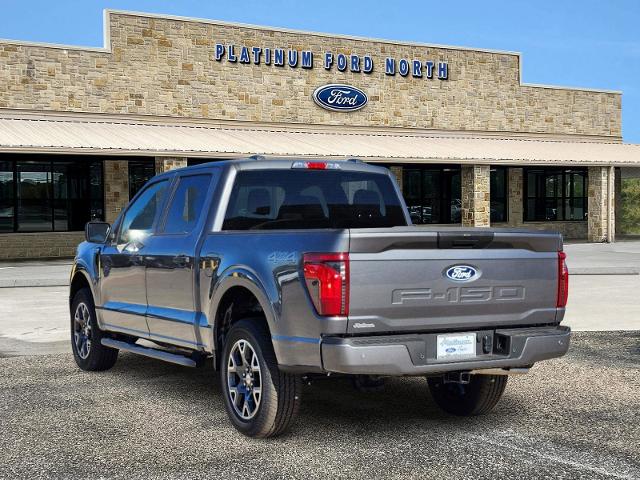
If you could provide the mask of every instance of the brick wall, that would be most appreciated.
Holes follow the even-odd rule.
[[[15,259],[49,258],[54,257],[73,257],[75,254],[76,246],[84,240],[84,232],[51,232],[49,233],[24,233],[4,234],[0,235],[0,260]]]

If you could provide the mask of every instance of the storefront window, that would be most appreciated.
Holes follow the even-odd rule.
[[[15,155],[9,159],[0,161],[0,232],[80,231],[89,220],[102,220],[104,207],[102,161],[93,157],[82,157],[72,160],[65,160],[42,155],[38,156]]]
[[[18,231],[25,232],[52,231],[53,227],[52,221],[53,215],[51,196],[51,181],[52,175],[50,162],[19,161],[17,165],[17,219]]]
[[[413,224],[444,224],[461,222],[461,194],[460,167],[436,167],[432,166],[424,167],[403,166],[403,194]]]
[[[132,199],[135,195],[146,183],[150,179],[156,174],[155,169],[155,163],[154,159],[145,160],[132,160],[128,162],[129,188],[129,199]]]
[[[507,221],[507,167],[491,167],[490,172],[490,223],[503,222]]]
[[[13,162],[4,161],[0,161],[0,232],[12,232],[14,228],[14,215],[15,210],[14,195],[15,190],[14,179],[14,169]]]
[[[529,168],[524,171],[525,197],[525,208],[524,221],[558,221],[585,220],[587,216],[587,169],[537,168]]]

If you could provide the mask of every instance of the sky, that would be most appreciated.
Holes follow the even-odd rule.
[[[2,0],[2,16],[0,20],[0,38],[103,47],[103,28],[102,11],[106,8],[177,15],[357,36],[522,52],[523,82],[623,91],[623,137],[625,142],[640,143],[640,0],[445,0],[307,0],[298,2],[291,0],[230,0],[172,0]]]

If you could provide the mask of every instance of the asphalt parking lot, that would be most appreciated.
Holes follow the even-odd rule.
[[[567,357],[538,364],[529,375],[512,377],[502,400],[492,414],[465,420],[441,413],[430,399],[424,378],[391,379],[383,392],[362,394],[343,379],[323,379],[305,388],[302,411],[292,431],[285,437],[269,440],[252,440],[239,435],[228,423],[222,405],[221,394],[210,368],[190,369],[122,353],[114,370],[97,374],[81,372],[68,354],[0,358],[0,478],[238,478],[429,478],[640,478],[640,332],[577,332]]]

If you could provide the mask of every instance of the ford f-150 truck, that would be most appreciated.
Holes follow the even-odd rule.
[[[351,375],[359,386],[375,385],[386,376],[423,376],[436,403],[450,414],[475,415],[491,411],[503,393],[508,375],[526,372],[534,363],[566,354],[571,329],[561,325],[567,300],[568,276],[561,235],[555,233],[500,229],[413,226],[391,171],[355,160],[327,161],[247,159],[212,163],[170,171],[154,177],[139,191],[112,226],[99,221],[86,224],[86,241],[79,245],[71,275],[70,292],[71,336],[74,357],[80,369],[94,371],[112,368],[120,350],[194,367],[211,358],[219,376],[226,410],[233,425],[247,436],[266,437],[284,433],[299,408],[303,378],[330,374]]]

